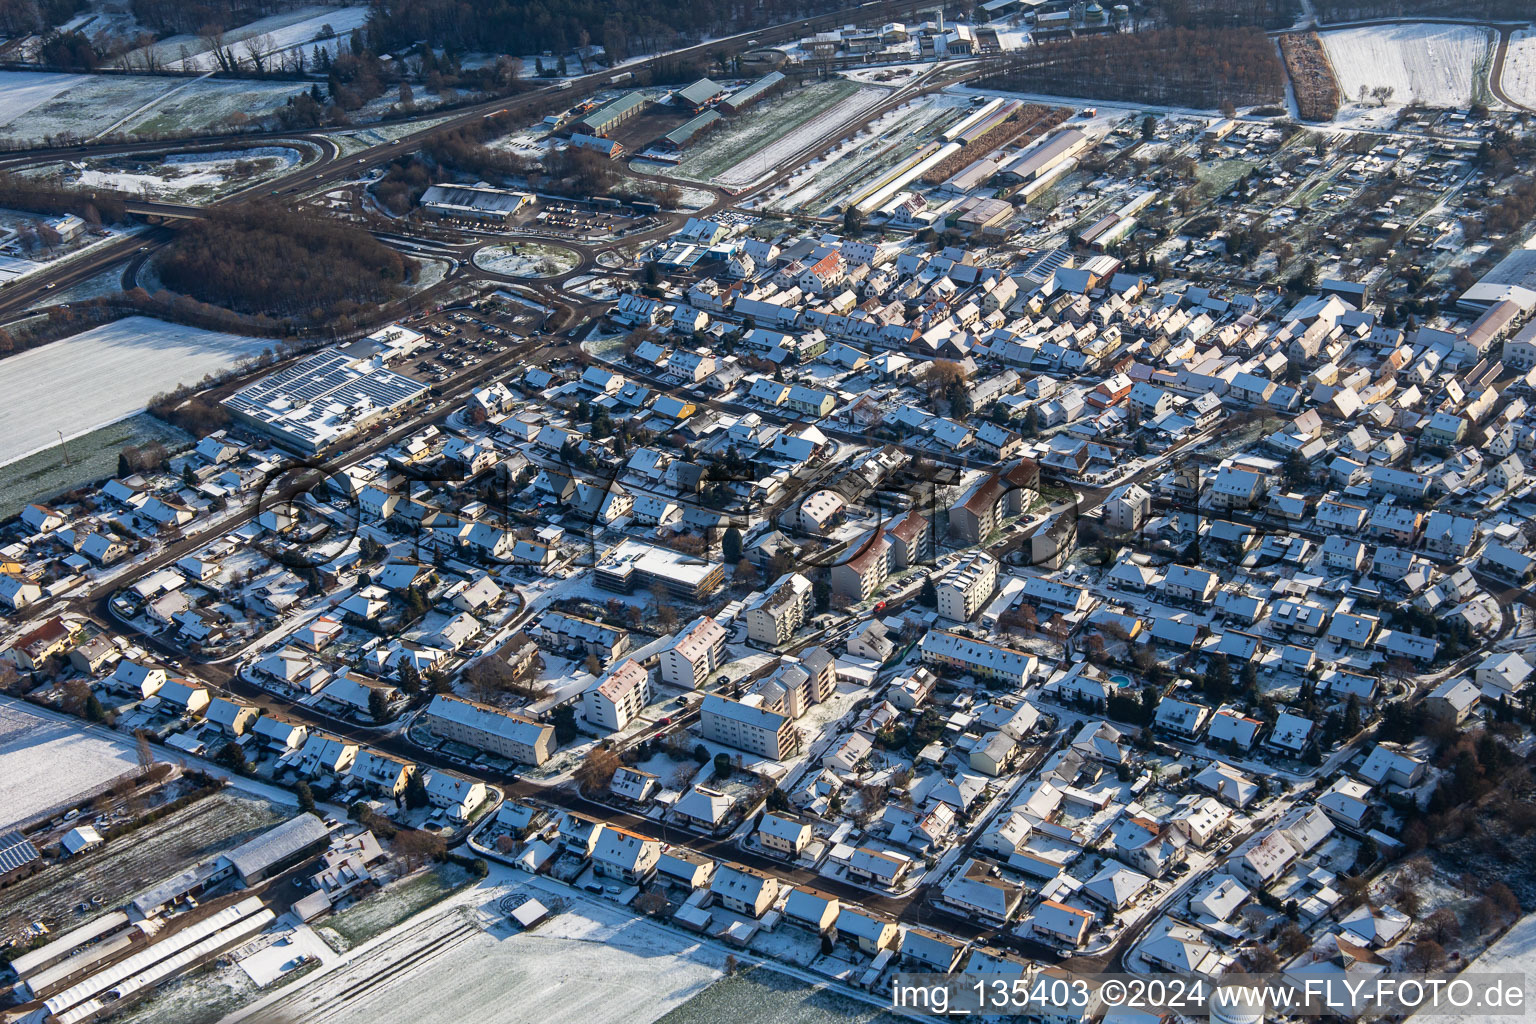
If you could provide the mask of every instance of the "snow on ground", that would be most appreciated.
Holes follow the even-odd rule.
[[[724,172],[715,179],[725,185],[746,185],[788,164],[792,158],[821,139],[835,134],[860,117],[863,113],[886,99],[889,93],[879,89],[860,89]]]
[[[1486,1012],[1455,1014],[1417,1013],[1410,1019],[1417,1024],[1487,1024],[1491,1021],[1511,1020],[1525,1015],[1527,1007],[1536,1002],[1536,912],[1525,916],[1515,923],[1506,934],[1463,968],[1464,973],[1481,975],[1516,974],[1523,976],[1524,1006],[1508,1014],[1493,1014]]]
[[[239,180],[240,184],[251,185],[267,174],[297,164],[302,156],[296,149],[282,147],[262,147],[245,152],[189,153],[171,155],[158,169],[147,169],[139,172],[109,168],[84,170],[79,174],[78,184],[106,188],[137,194],[147,194],[161,198],[207,198],[220,191],[233,178],[236,163],[259,161],[258,173]]]
[[[836,204],[842,192],[888,168],[915,151],[941,119],[947,121],[961,108],[961,100],[940,95],[920,98],[890,111],[867,126],[864,130],[806,166],[787,183],[781,194],[766,204],[766,209],[784,211],[805,207],[812,214],[819,213],[821,207]]]
[[[304,925],[283,936],[264,948],[239,960],[238,964],[257,986],[264,987],[300,966],[301,956],[323,961],[331,956],[331,950],[309,926]]]
[[[1486,91],[1485,77],[1491,54],[1492,35],[1488,30],[1470,26],[1420,23],[1346,29],[1319,33],[1336,74],[1342,96],[1347,101],[1359,100],[1361,88],[1391,87],[1390,103],[1400,105],[1415,101],[1431,107],[1467,107]]]
[[[32,714],[19,702],[0,697],[0,833],[98,787],[137,766],[136,752],[130,745],[113,742],[71,726]]]
[[[749,181],[783,165],[771,154],[793,154],[842,121],[889,95],[888,91],[839,79],[805,86],[759,104],[689,149],[673,173],[680,177],[721,182]],[[799,145],[788,145],[790,139],[800,139]],[[840,111],[840,117],[829,117]]]
[[[88,433],[143,410],[153,396],[233,366],[241,358],[258,355],[269,342],[162,322],[148,317],[131,317],[6,358],[0,371],[0,467],[58,442],[61,430],[66,439]]]
[[[285,103],[288,98],[307,89],[303,82],[259,82],[206,79],[196,81],[186,88],[158,103],[124,126],[124,131],[136,134],[163,132],[191,131],[238,122],[243,118],[259,118],[270,114]]]
[[[288,11],[258,20],[225,33],[224,42],[242,64],[250,59],[247,41],[256,40],[261,54],[276,53],[302,46],[308,56],[318,36],[345,36],[366,22],[368,7],[341,8],[316,6]],[[151,48],[157,64],[184,70],[215,70],[218,62],[204,39],[198,35],[184,34],[169,37],[129,56],[130,66],[139,67]],[[336,43],[331,41],[326,47],[334,54]]]
[[[572,898],[570,889],[535,878],[514,887],[563,910],[530,932],[509,932],[504,924],[482,930],[485,921],[467,905],[492,906],[509,887],[495,879],[520,880],[528,877],[496,867],[488,880],[453,900],[458,909],[428,911],[369,947],[355,951],[346,965],[320,973],[271,1007],[274,1013],[295,1023],[324,1020],[327,1024],[360,1024],[385,1018],[412,1021],[536,1020],[550,1024],[612,1024],[654,1021],[708,987],[723,975],[723,952],[600,901]]]
[[[94,76],[86,75],[40,75],[0,72],[0,134],[7,138],[33,140],[62,135],[89,137],[109,130],[130,133],[189,131],[264,116],[283,104],[289,96],[308,88],[301,82],[260,82],[205,79],[191,80],[141,75]],[[6,89],[6,82],[19,79],[21,90],[13,101]],[[59,80],[45,84],[44,78]]]
[[[63,92],[89,80],[89,76],[55,73],[5,71],[0,73],[0,125],[6,125]]]
[[[1501,83],[1503,91],[1515,102],[1536,107],[1536,30],[1522,29],[1512,34],[1503,65]]]
[[[33,140],[64,134],[88,137],[111,126],[120,118],[172,90],[187,84],[183,80],[148,76],[74,76],[73,84],[7,121],[3,132],[8,138]]]
[[[511,243],[506,245],[487,246],[474,253],[474,263],[482,269],[503,275],[534,278],[551,277],[566,273],[580,264],[576,253],[562,248],[534,243]]]

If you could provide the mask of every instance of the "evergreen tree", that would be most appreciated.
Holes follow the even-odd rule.
[[[384,690],[376,688],[370,690],[368,705],[370,717],[377,723],[385,723],[393,720],[394,714],[387,696]]]
[[[429,801],[424,781],[424,773],[419,769],[411,772],[408,778],[404,793],[404,799],[407,807],[414,809],[419,809],[428,805]]]

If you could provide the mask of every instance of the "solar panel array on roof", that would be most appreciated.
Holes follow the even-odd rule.
[[[286,437],[316,451],[352,432],[356,421],[368,415],[396,409],[422,396],[428,386],[382,367],[355,360],[341,351],[327,349],[238,390],[222,402],[231,411],[281,437]]]

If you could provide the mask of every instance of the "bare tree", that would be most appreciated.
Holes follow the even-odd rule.
[[[597,792],[608,786],[617,770],[622,764],[618,756],[612,749],[602,746],[595,746],[587,754],[575,773],[575,778],[585,792]]]
[[[275,41],[270,34],[258,34],[247,39],[244,44],[244,49],[248,60],[257,72],[264,73],[267,69],[266,58],[275,49]]]
[[[137,760],[141,775],[147,775],[150,769],[155,764],[155,756],[149,740],[149,733],[141,729],[135,732]]]
[[[394,851],[402,857],[410,868],[418,867],[430,860],[443,858],[446,851],[446,842],[441,836],[422,830],[409,829],[398,832],[394,840]]]

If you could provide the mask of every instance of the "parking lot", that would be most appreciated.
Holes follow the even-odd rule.
[[[543,319],[542,314],[532,308],[500,303],[487,303],[483,309],[444,311],[430,315],[410,325],[432,339],[426,347],[396,369],[408,376],[427,383],[440,383],[479,364],[508,345],[513,344],[532,333]]]

